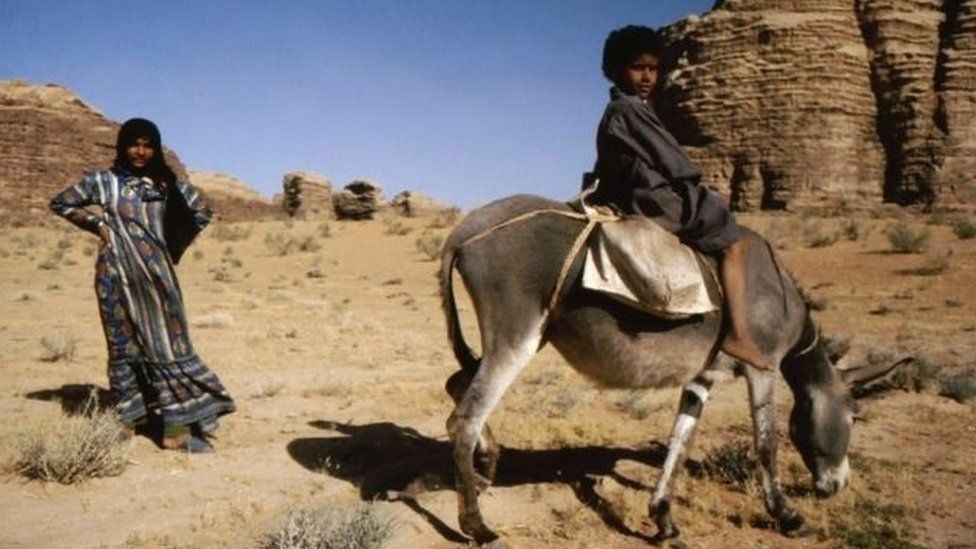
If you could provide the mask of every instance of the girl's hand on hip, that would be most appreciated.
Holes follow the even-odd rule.
[[[97,230],[103,246],[112,251],[111,236],[111,229],[105,221],[100,221]]]

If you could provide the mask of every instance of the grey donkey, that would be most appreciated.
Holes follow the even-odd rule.
[[[442,256],[440,286],[450,341],[461,369],[449,378],[445,387],[457,405],[446,424],[452,442],[459,503],[459,528],[480,544],[501,544],[496,534],[484,523],[476,495],[493,481],[500,449],[485,422],[516,377],[543,345],[551,342],[572,367],[603,386],[618,388],[657,388],[683,385],[678,414],[669,437],[668,452],[648,510],[659,530],[655,539],[677,538],[679,532],[670,515],[670,485],[719,371],[741,374],[747,379],[763,500],[781,532],[792,536],[805,530],[802,518],[789,506],[779,484],[776,460],[775,373],[737,362],[720,352],[719,345],[725,327],[721,311],[673,321],[639,313],[606,297],[580,288],[583,253],[573,259],[555,307],[550,311],[550,301],[565,260],[585,222],[550,211],[504,223],[529,212],[544,210],[572,211],[566,204],[528,195],[518,195],[491,203],[468,214],[447,238]],[[790,420],[790,435],[812,476],[818,495],[834,495],[849,482],[848,446],[856,405],[851,396],[849,383],[864,382],[885,374],[895,366],[843,375],[832,366],[798,287],[780,267],[769,245],[758,234],[744,229],[749,244],[747,301],[750,305],[750,329],[771,364],[778,365],[795,398]],[[472,298],[480,330],[483,357],[477,358],[462,338],[452,284],[455,268]],[[708,289],[717,296],[717,284]]]

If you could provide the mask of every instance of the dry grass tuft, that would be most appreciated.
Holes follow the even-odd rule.
[[[331,238],[332,234],[331,229],[331,225],[326,221],[322,221],[317,227],[317,232],[321,237],[326,238]]]
[[[832,536],[842,540],[847,547],[862,549],[919,549],[923,547],[905,539],[907,531],[903,523],[906,517],[906,508],[896,504],[879,504],[864,498],[858,498],[852,507],[839,512],[832,518]]]
[[[916,229],[903,222],[898,222],[889,226],[886,230],[886,234],[893,250],[898,253],[919,253],[924,250],[927,246],[931,237],[930,231],[924,227]]]
[[[234,317],[228,313],[224,312],[213,312],[194,318],[192,322],[193,326],[201,328],[224,328],[233,325],[234,321]]]
[[[213,239],[224,242],[231,241],[243,241],[249,239],[252,233],[252,227],[249,225],[233,224],[217,224],[209,233]]]
[[[436,229],[448,228],[454,226],[460,218],[461,210],[455,207],[450,207],[437,211],[431,220],[427,225],[427,228]]]
[[[98,410],[94,391],[85,405],[82,416],[64,416],[43,423],[21,433],[15,469],[28,478],[72,484],[91,478],[117,476],[123,472],[127,464],[128,446],[126,440],[126,429],[112,410]]]
[[[973,223],[967,220],[961,220],[953,224],[953,232],[959,239],[964,240],[970,239],[976,237],[976,224]]]
[[[294,252],[314,252],[320,250],[322,246],[318,242],[314,236],[295,237],[279,233],[268,233],[265,238],[264,243],[267,248],[275,255],[282,256],[288,255]]]
[[[749,443],[742,441],[733,441],[713,449],[708,452],[705,457],[692,472],[696,476],[711,479],[744,490],[752,476],[756,466],[755,461],[749,456]]]
[[[803,227],[803,235],[804,241],[807,247],[814,248],[827,247],[836,243],[839,238],[839,233],[825,231],[822,224],[819,220],[808,220]]]
[[[420,252],[429,260],[432,261],[437,260],[440,256],[444,242],[444,238],[439,235],[427,234],[423,234],[415,241],[416,248]]]
[[[41,360],[48,362],[69,361],[73,359],[77,347],[78,339],[62,332],[49,336],[43,336],[41,340],[41,344],[44,349]]]
[[[383,547],[391,537],[395,523],[392,519],[381,517],[372,505],[366,504],[353,511],[342,512],[330,509],[303,510],[291,512],[279,528],[265,537],[258,545],[261,549],[371,549]]]
[[[408,226],[398,219],[394,217],[384,217],[382,221],[384,228],[384,233],[388,235],[393,235],[400,236],[408,234],[414,229]]]
[[[976,397],[976,372],[970,368],[951,375],[942,377],[940,384],[940,395],[956,400],[957,402],[964,403]]]

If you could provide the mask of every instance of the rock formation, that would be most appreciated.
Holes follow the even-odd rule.
[[[0,225],[28,225],[55,224],[55,217],[48,211],[48,202],[57,192],[81,179],[86,170],[109,168],[115,156],[115,142],[119,124],[106,118],[65,88],[51,84],[39,86],[16,80],[0,81]],[[179,177],[186,178],[186,170],[174,152],[166,148],[166,160]],[[165,128],[161,128],[165,144]]]
[[[800,0],[720,0],[709,14],[687,18],[665,29],[670,51],[663,61],[662,89],[657,106],[662,117],[704,169],[705,182],[729,194],[734,204],[743,209],[874,207],[884,199],[902,204],[933,201],[952,207],[974,192],[973,163],[976,134],[973,116],[976,104],[976,0],[825,0],[818,3]]]
[[[274,203],[289,216],[316,217],[329,217],[332,213],[332,188],[331,183],[327,178],[310,172],[295,171],[284,174],[282,181],[283,193],[274,197]]]
[[[389,205],[392,210],[398,214],[407,217],[421,216],[430,214],[450,208],[446,205],[436,201],[424,194],[416,191],[405,190],[398,193],[390,200]]]
[[[269,200],[237,178],[219,172],[192,170],[188,171],[189,181],[200,190],[209,200],[217,218],[223,221],[233,222],[240,221],[252,221],[257,219],[274,217],[278,210]]]
[[[372,219],[374,213],[379,209],[382,199],[382,189],[377,183],[366,180],[357,180],[345,186],[343,190],[333,194],[332,199],[335,214],[338,219],[346,219],[359,220]]]
[[[0,225],[52,225],[59,222],[48,210],[48,202],[57,192],[81,179],[86,170],[109,168],[115,156],[115,143],[119,123],[108,119],[64,87],[50,84],[41,86],[15,80],[0,81]],[[236,179],[212,172],[188,172],[175,153],[167,148],[165,152],[167,162],[181,178],[199,186],[209,200],[219,218],[229,220],[253,219],[257,216],[271,215],[274,210],[268,201]],[[161,128],[165,142],[167,128]]]

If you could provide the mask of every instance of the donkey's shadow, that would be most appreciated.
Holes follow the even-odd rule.
[[[312,426],[337,432],[343,436],[316,438],[301,438],[291,441],[287,448],[290,455],[306,468],[348,481],[359,489],[361,498],[367,501],[377,500],[400,501],[422,516],[449,541],[462,542],[466,539],[418,504],[415,497],[423,492],[455,489],[450,442],[424,436],[413,429],[387,422],[358,425],[328,421],[312,421]],[[599,477],[611,477],[621,484],[636,489],[651,490],[648,486],[623,476],[614,470],[618,460],[629,460],[660,468],[666,455],[666,447],[657,444],[645,449],[611,448],[593,446],[538,450],[525,450],[502,447],[496,476],[493,486],[504,487],[541,483],[559,483],[569,485],[579,501],[594,510],[607,525],[621,533],[650,541],[651,537],[632,530],[612,511],[608,502],[596,492],[596,482]]]

